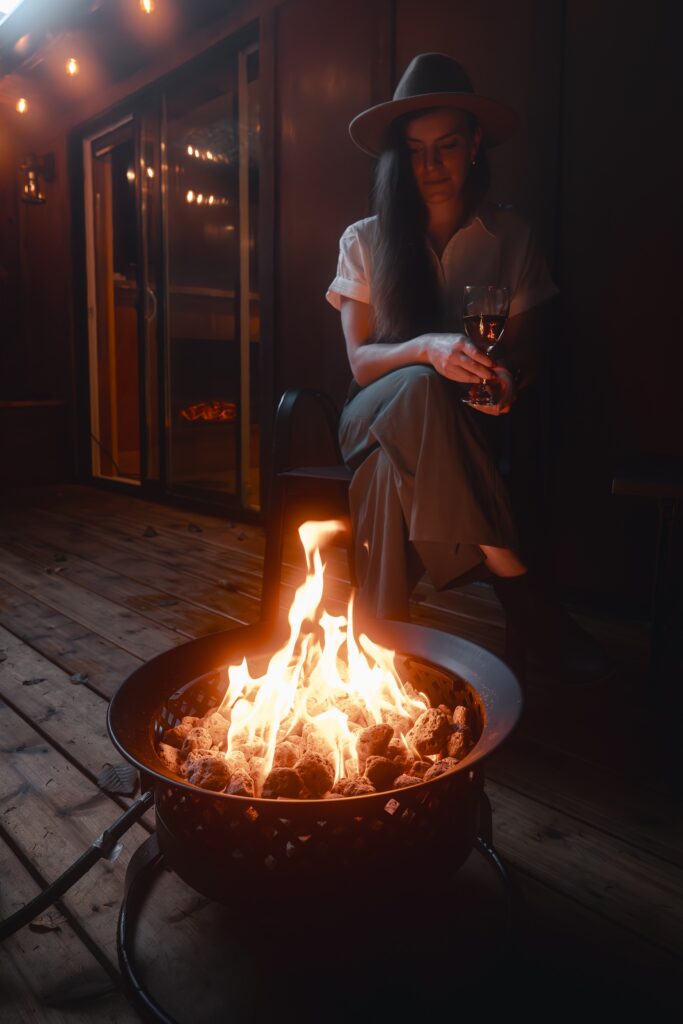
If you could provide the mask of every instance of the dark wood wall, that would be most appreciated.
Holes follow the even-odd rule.
[[[19,265],[19,239],[17,187],[16,183],[19,146],[8,118],[0,146],[0,371],[0,399],[15,397],[15,383],[20,374],[20,367],[23,359],[22,344],[22,323],[20,293],[21,283]]]
[[[523,127],[516,139],[493,154],[494,197],[514,203],[537,224],[560,295],[556,332],[546,343],[552,368],[551,393],[552,510],[547,524],[557,573],[567,587],[634,599],[646,588],[654,539],[652,510],[615,502],[609,495],[610,468],[618,457],[637,454],[681,454],[674,243],[680,165],[674,160],[674,4],[655,3],[639,18],[615,0],[596,4],[589,0],[464,0],[287,0],[279,4],[262,0],[263,9],[272,10],[275,181],[274,298],[274,394],[293,384],[320,386],[342,399],[349,377],[338,314],[325,302],[324,291],[335,273],[338,239],[346,224],[367,215],[373,163],[350,142],[346,125],[359,110],[389,97],[401,72],[415,52],[435,49],[451,53],[465,64],[479,92],[506,100],[520,111]],[[72,296],[69,279],[67,182],[61,176],[55,185],[57,202],[22,213],[24,369],[2,348],[2,365],[17,368],[58,397],[70,398],[73,378]],[[39,143],[57,153],[59,176],[64,174],[68,128],[126,96],[123,82],[109,96],[93,97],[57,138]],[[17,243],[5,229],[13,202],[2,200],[3,252]],[[244,21],[260,10],[256,0],[244,6]],[[151,66],[133,84],[139,88],[156,73]],[[173,52],[165,53],[163,71],[173,65]],[[7,180],[4,156],[0,155],[0,174]],[[205,30],[205,45],[216,40]]]

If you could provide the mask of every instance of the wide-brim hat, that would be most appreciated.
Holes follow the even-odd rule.
[[[383,148],[387,128],[399,115],[432,107],[447,107],[468,111],[475,115],[482,129],[482,145],[489,148],[508,140],[516,132],[519,122],[517,113],[506,104],[475,94],[471,81],[462,67],[454,58],[442,53],[423,53],[414,57],[403,74],[390,101],[373,106],[354,117],[349,126],[352,141],[368,154],[378,156]]]

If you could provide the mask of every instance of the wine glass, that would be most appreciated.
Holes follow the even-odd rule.
[[[464,287],[463,324],[466,333],[480,351],[491,357],[495,351],[504,331],[509,309],[509,294],[507,286],[495,285],[468,285]],[[496,405],[500,398],[500,385],[496,377],[480,379],[479,384],[471,385],[462,400],[466,403],[475,406],[487,406]]]

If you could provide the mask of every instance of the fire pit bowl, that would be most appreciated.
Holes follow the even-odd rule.
[[[365,629],[374,641],[397,652],[397,662],[434,706],[449,702],[449,693],[468,705],[479,726],[478,742],[453,771],[408,788],[339,799],[295,800],[236,796],[204,790],[180,780],[162,764],[155,749],[164,732],[186,715],[201,716],[222,701],[224,685],[218,671],[225,666],[275,651],[281,639],[271,627],[251,626],[203,637],[165,652],[135,671],[121,686],[109,706],[108,727],[113,742],[125,758],[140,770],[143,787],[154,790],[159,845],[169,865],[193,888],[212,899],[228,904],[260,898],[271,902],[292,889],[317,899],[326,887],[338,895],[357,895],[363,885],[389,887],[420,871],[434,877],[462,866],[476,841],[484,761],[508,737],[518,721],[522,706],[521,690],[510,668],[488,651],[459,637],[411,624],[377,621]]]

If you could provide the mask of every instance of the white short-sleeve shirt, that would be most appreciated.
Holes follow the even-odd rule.
[[[517,315],[556,295],[558,290],[551,277],[537,239],[528,222],[512,208],[484,202],[449,240],[440,259],[432,247],[427,243],[444,292],[447,330],[462,331],[462,302],[464,287],[468,284],[506,284],[510,294],[510,316]],[[349,225],[341,236],[337,272],[326,293],[327,300],[337,309],[341,309],[341,295],[371,304],[372,276],[372,239],[377,217],[368,217]]]

